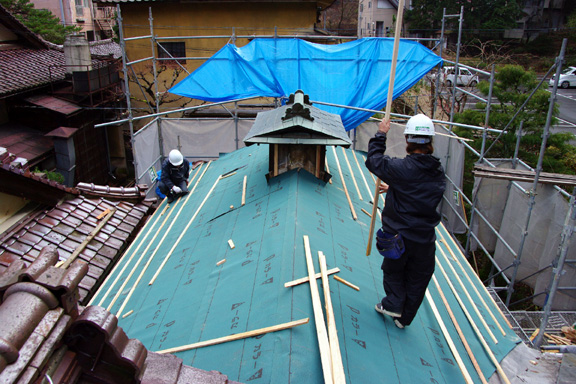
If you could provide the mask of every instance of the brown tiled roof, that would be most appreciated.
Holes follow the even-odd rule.
[[[0,50],[0,96],[7,95],[56,82],[64,79],[66,70],[65,64],[64,52],[58,49],[27,49],[16,48],[14,49]],[[94,66],[100,63],[108,63],[105,59],[94,58],[92,62]]]
[[[89,42],[89,48],[92,55],[97,56],[103,56],[107,57],[111,56],[114,58],[122,58],[122,53],[121,46],[117,43],[110,39],[108,39],[99,41]]]
[[[13,261],[20,260],[29,263],[34,261],[38,256],[42,248],[48,245],[54,245],[57,249],[61,260],[67,260],[84,241],[89,236],[94,235],[91,241],[82,249],[77,258],[88,263],[88,272],[79,285],[81,303],[87,301],[104,278],[106,274],[117,260],[126,246],[129,239],[134,236],[142,221],[148,213],[150,208],[149,204],[135,204],[124,202],[113,202],[103,199],[89,199],[81,196],[61,203],[55,207],[32,217],[27,221],[17,226],[0,238],[0,271],[4,270]],[[103,214],[107,209],[116,211],[97,233],[93,233],[103,218]]]
[[[55,205],[59,201],[66,197],[72,197],[80,193],[74,188],[70,188],[55,181],[49,180],[45,177],[36,174],[31,172],[27,159],[20,157],[8,152],[6,148],[0,147],[0,177],[3,181],[0,185],[0,191],[16,196],[24,197],[30,200],[50,205]]]
[[[235,384],[224,375],[215,371],[210,372],[183,365],[183,360],[172,355],[149,352],[139,340],[128,338],[123,329],[119,327],[117,318],[102,307],[90,306],[82,310],[77,306],[78,285],[89,269],[83,261],[76,261],[67,269],[55,268],[55,264],[59,257],[55,247],[49,246],[44,248],[34,262],[27,267],[22,260],[15,260],[7,270],[0,274],[0,339],[2,343],[0,350],[0,382],[28,384],[42,382],[48,377],[52,383],[98,383],[196,384]]]
[[[123,201],[143,201],[146,197],[147,185],[138,185],[134,187],[112,187],[104,185],[96,185],[92,183],[78,183],[76,187],[77,189],[87,196],[95,196],[102,197],[113,200],[119,199]]]
[[[60,51],[51,49],[11,49],[0,51],[0,95],[10,94],[15,92],[49,84],[54,81],[64,80],[65,74],[65,64],[64,53]]]

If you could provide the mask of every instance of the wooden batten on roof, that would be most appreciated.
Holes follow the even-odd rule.
[[[267,178],[274,177],[294,169],[304,169],[311,173],[321,180],[328,181],[332,176],[325,170],[326,145],[350,147],[351,142],[346,133],[339,115],[329,113],[312,106],[307,95],[303,91],[299,90],[290,95],[287,105],[271,111],[258,113],[256,120],[244,140],[247,146],[254,144],[269,144],[269,171]]]

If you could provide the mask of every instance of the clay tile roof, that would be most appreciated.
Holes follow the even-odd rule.
[[[0,276],[0,338],[2,345],[0,352],[0,382],[29,384],[43,382],[45,378],[54,383],[81,383],[90,382],[111,383],[185,384],[236,383],[228,380],[227,376],[215,371],[206,371],[183,365],[183,360],[172,355],[149,352],[138,339],[129,339],[123,329],[118,326],[118,319],[102,307],[90,306],[82,310],[77,305],[78,285],[87,271],[86,264],[76,260],[68,270],[55,267],[58,255],[55,247],[44,247],[35,261],[27,267],[21,260],[14,261]]]
[[[111,39],[107,39],[105,40],[96,41],[92,42],[89,42],[89,48],[92,55],[99,56],[111,56],[114,58],[122,58],[122,51],[120,45]]]
[[[76,258],[87,263],[87,275],[78,283],[80,295],[79,299],[83,302],[91,296],[124,250],[129,239],[134,236],[141,223],[149,211],[150,205],[141,203],[135,204],[124,202],[113,202],[103,199],[89,199],[81,196],[59,204],[53,208],[35,216],[17,226],[0,238],[0,271],[6,269],[10,263],[19,260],[29,263],[34,262],[39,255],[41,249],[47,245],[52,245],[57,249],[60,261],[64,262],[76,252],[80,251]],[[106,219],[104,225],[98,226]],[[105,217],[113,211],[110,217]]]
[[[63,52],[57,50],[47,49],[10,49],[0,51],[0,95],[10,93],[48,84],[51,82],[64,79],[65,73],[65,61]]]
[[[26,49],[17,48],[13,49],[0,50],[0,96],[22,91],[59,81],[64,80],[66,70],[64,52],[59,49]],[[98,58],[93,58],[92,62],[95,66],[108,61]]]
[[[134,187],[112,187],[104,185],[96,185],[92,183],[78,183],[76,187],[77,189],[87,196],[96,196],[114,200],[119,198],[123,201],[142,201],[146,196],[147,185],[138,185]]]
[[[0,185],[0,191],[17,196],[21,196],[31,200],[45,204],[54,205],[59,201],[66,197],[70,197],[80,194],[75,188],[70,188],[55,181],[49,180],[45,177],[31,172],[30,168],[26,159],[18,158],[15,154],[8,152],[6,148],[0,147],[0,175],[2,182]]]

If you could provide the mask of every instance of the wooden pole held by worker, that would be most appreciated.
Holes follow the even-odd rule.
[[[398,5],[394,42],[389,83],[388,90],[388,94],[386,107],[384,121],[389,121],[390,119],[392,100],[393,96],[396,67],[399,45],[399,41],[403,20],[404,0],[399,0]],[[377,177],[375,188],[372,211],[372,215],[369,232],[366,256],[370,256],[374,232],[375,222],[377,211],[379,195],[379,188],[381,180]]]

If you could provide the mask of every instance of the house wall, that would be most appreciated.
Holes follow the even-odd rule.
[[[232,43],[231,37],[234,30],[237,35],[274,35],[276,29],[277,35],[304,35],[314,33],[314,26],[317,20],[317,2],[299,2],[281,3],[250,2],[232,3],[182,3],[178,4],[166,3],[120,3],[124,38],[150,35],[149,18],[149,8],[151,8],[154,25],[154,34],[159,37],[186,36],[224,36],[220,38],[198,39],[174,39],[167,42],[184,42],[186,47],[186,56],[208,58],[228,43]],[[140,39],[126,42],[126,51],[129,62],[153,56],[150,39]],[[158,78],[159,92],[166,90],[186,76],[186,72],[175,74],[179,69],[178,64],[169,64]],[[153,83],[152,60],[147,60],[132,66],[135,72],[144,76],[147,80],[142,82],[142,86]],[[191,73],[203,64],[205,60],[187,60],[183,66]],[[191,100],[180,97],[178,101],[161,104],[161,110],[171,107],[182,107]],[[139,86],[132,82],[129,90],[135,99],[143,100],[143,94]],[[250,39],[237,39],[235,45],[240,46],[246,45]],[[143,102],[134,101],[133,106],[142,107]],[[146,95],[149,99],[154,97]]]
[[[358,33],[358,37],[386,37],[386,28],[389,28],[391,36],[394,32],[394,18],[397,14],[397,10],[388,0],[359,0],[359,10]],[[379,23],[381,23],[381,28],[379,27]]]
[[[93,15],[94,6],[91,0],[31,0],[36,9],[46,9],[59,19],[65,21],[66,25],[75,25],[82,28],[81,32],[90,40],[100,40],[99,32],[102,28],[95,19],[105,16],[96,10],[97,14]],[[103,29],[111,29],[111,25],[106,25]]]
[[[0,192],[0,234],[8,227],[13,224],[10,220],[14,215],[28,203],[26,199],[19,197]]]

